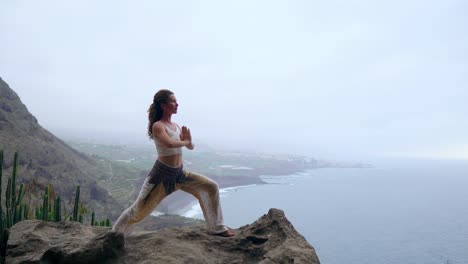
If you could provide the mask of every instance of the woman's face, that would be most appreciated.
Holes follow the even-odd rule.
[[[176,114],[177,112],[178,104],[175,96],[173,95],[175,94],[171,94],[168,99],[166,104],[161,104],[162,108],[165,113]]]

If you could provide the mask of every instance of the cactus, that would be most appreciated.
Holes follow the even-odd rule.
[[[16,202],[16,206],[20,205],[22,201],[24,193],[24,184],[21,184],[20,187],[18,195]]]
[[[12,226],[18,222],[24,219],[24,208],[22,205],[22,201],[25,190],[24,188],[24,184],[21,184],[18,193],[16,192],[17,188],[16,183],[16,179],[18,167],[18,154],[19,153],[15,152],[14,157],[14,161],[12,177],[8,178],[8,182],[7,187],[5,200],[6,210],[6,220],[5,218],[6,223],[5,227],[8,228]],[[3,151],[1,156],[2,170],[3,168]]]
[[[25,220],[24,219],[24,207],[25,206],[21,205],[17,207],[17,222]]]
[[[14,224],[25,219],[23,217],[24,213],[25,212],[20,210],[24,210],[23,204],[21,203],[24,193],[24,184],[22,184],[21,183],[20,188],[16,201],[14,201],[13,205],[15,209],[15,215],[13,223]]]
[[[16,198],[16,183],[17,169],[18,157],[18,153],[16,152],[15,151],[14,156],[13,170],[12,177],[12,186],[11,191],[12,191],[11,195],[11,199],[13,208],[15,208]],[[13,212],[13,216],[14,214],[16,212]]]
[[[42,220],[44,221],[48,221],[48,215],[49,209],[48,211],[49,203],[48,205],[49,199],[49,190],[47,185],[45,192],[45,195],[43,197],[42,216]]]
[[[57,196],[55,202],[55,209],[54,213],[55,213],[54,221],[56,222],[60,222],[61,220],[61,201],[60,196]]]
[[[5,263],[5,259],[6,253],[7,243],[9,236],[9,229],[5,228],[2,228],[0,235],[0,263]]]
[[[7,219],[4,219],[3,210],[1,199],[2,195],[1,194],[2,187],[3,167],[3,150],[0,150],[0,263],[5,263],[6,248],[9,235],[9,232],[7,228]]]
[[[14,156],[14,160],[12,177],[9,177],[8,180],[5,197],[6,212],[6,216],[4,217],[2,204],[1,201],[1,192],[0,195],[0,263],[4,263],[6,250],[6,246],[9,235],[9,231],[8,229],[16,223],[24,219],[25,210],[25,206],[21,203],[24,193],[24,184],[21,184],[19,190],[18,195],[16,192],[17,188],[16,183],[16,179],[18,167],[18,153],[15,152]],[[1,191],[3,172],[3,149],[0,153],[0,189]]]
[[[73,214],[73,219],[74,221],[78,221],[79,202],[80,192],[80,187],[79,184],[76,188],[76,192],[74,205]]]
[[[9,228],[18,222],[27,219],[31,217],[45,221],[62,221],[62,202],[60,196],[56,195],[50,185],[46,186],[43,197],[42,206],[33,207],[29,204],[22,202],[26,191],[24,183],[17,186],[17,180],[18,164],[19,160],[17,151],[14,155],[12,176],[8,178],[4,202],[2,199],[2,193],[0,192],[0,264],[4,264],[7,242],[9,235]],[[76,191],[73,212],[66,216],[64,220],[77,221],[82,223],[84,217],[87,213],[87,208],[80,203],[80,187],[78,184]],[[91,219],[91,225],[102,226],[110,226],[110,219],[98,221],[94,218],[96,213],[92,212]],[[0,191],[2,190],[4,152],[0,149]],[[6,206],[4,213],[3,203]]]
[[[8,178],[6,193],[6,197],[5,201],[6,207],[6,227],[10,227],[11,225],[12,220],[11,219],[11,206],[10,202],[11,202],[10,198],[11,194],[11,178]]]
[[[15,213],[13,218],[13,222],[15,223],[21,221],[19,220],[20,216],[20,211],[19,206],[16,206],[14,211]]]
[[[2,197],[1,193],[2,187],[3,169],[3,150],[0,150],[0,227],[3,231],[4,226],[3,215],[3,210],[1,198]],[[1,233],[0,236],[2,235]]]
[[[91,226],[94,226],[95,224],[95,212],[93,211],[91,215]]]
[[[35,215],[36,219],[42,219],[42,214],[41,216],[42,209],[40,207],[36,207],[35,210]]]
[[[51,185],[46,186],[43,197],[42,206],[33,207],[34,205],[21,202],[25,196],[26,188],[24,184],[17,184],[17,176],[19,159],[18,153],[15,151],[14,156],[12,176],[8,178],[5,196],[0,192],[0,264],[4,263],[6,249],[6,245],[9,235],[9,228],[18,222],[27,219],[31,217],[45,221],[53,221],[57,222],[62,221],[62,205],[61,197],[54,193]],[[80,204],[80,186],[76,185],[76,190],[73,211],[68,214],[64,215],[64,220],[83,222],[84,217],[88,212],[87,208],[82,204]],[[91,213],[91,226],[103,226],[110,227],[112,222],[108,219],[99,221],[96,219],[95,212]],[[3,170],[4,152],[0,149],[0,191],[2,190],[3,180]]]
[[[29,218],[29,205],[27,204],[22,204],[22,205],[24,208],[23,213],[24,211],[23,218],[24,220],[28,220]]]

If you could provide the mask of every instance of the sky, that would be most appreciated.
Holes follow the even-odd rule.
[[[156,91],[163,88],[173,90],[180,106],[174,121],[191,129],[194,140],[215,148],[277,153],[287,153],[329,158],[353,158],[380,157],[468,158],[468,64],[468,2],[464,0],[430,1],[399,0],[389,1],[352,0],[332,1],[152,1],[37,1],[5,0],[0,3],[0,75],[18,94],[42,126],[64,139],[86,139],[115,144],[153,144],[146,136],[148,108]]]

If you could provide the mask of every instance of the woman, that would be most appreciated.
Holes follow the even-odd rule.
[[[183,171],[182,146],[192,150],[194,147],[191,136],[190,129],[184,126],[181,128],[175,123],[171,121],[172,115],[177,113],[178,105],[177,101],[174,95],[171,91],[163,89],[157,92],[154,97],[153,102],[148,111],[149,115],[148,136],[155,141],[158,157],[151,171],[145,181],[136,200],[130,207],[126,209],[115,223],[113,229],[127,234],[130,225],[137,223],[152,212],[155,208],[166,196],[179,189],[192,194],[199,200],[207,226],[209,233],[229,237],[235,235],[224,224],[220,202],[218,185],[210,179],[202,175],[184,170]]]

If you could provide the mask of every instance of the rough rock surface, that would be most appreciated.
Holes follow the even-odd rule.
[[[6,263],[123,263],[231,263],[260,263],[264,264],[281,263],[320,263],[313,247],[294,228],[286,218],[282,210],[270,209],[269,213],[264,215],[252,224],[243,226],[233,232],[237,234],[231,238],[209,235],[204,226],[200,225],[185,227],[161,229],[157,231],[134,233],[125,238],[122,233],[117,233],[106,228],[86,226],[74,222],[48,223],[35,220],[23,221],[12,227],[10,238],[8,242]]]

